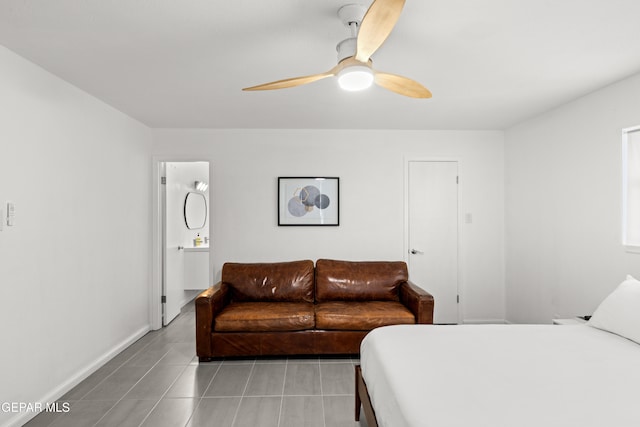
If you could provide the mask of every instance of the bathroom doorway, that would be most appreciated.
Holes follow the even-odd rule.
[[[158,181],[156,210],[157,221],[154,238],[154,281],[152,312],[152,327],[156,329],[169,324],[180,312],[183,306],[193,299],[197,294],[209,286],[210,276],[209,271],[211,242],[210,237],[211,210],[210,195],[210,165],[208,161],[157,161]]]

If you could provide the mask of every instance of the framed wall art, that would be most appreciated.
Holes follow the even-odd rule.
[[[278,177],[278,226],[339,226],[339,178],[335,177]]]

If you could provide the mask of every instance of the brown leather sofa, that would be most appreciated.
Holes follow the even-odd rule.
[[[224,263],[220,282],[198,295],[195,302],[196,318],[196,344],[199,361],[206,361],[221,357],[282,355],[358,354],[361,341],[368,332],[377,327],[395,324],[432,323],[434,302],[431,295],[408,281],[407,265],[403,262],[357,262],[320,259],[314,264],[309,260],[278,263],[256,263],[252,264]]]

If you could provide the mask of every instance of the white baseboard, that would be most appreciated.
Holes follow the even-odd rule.
[[[76,386],[95,372],[122,351],[149,332],[151,328],[149,324],[134,333],[118,344],[106,353],[84,368],[79,371],[72,377],[61,384],[39,399],[34,400],[34,402],[54,402],[67,393]],[[39,414],[35,412],[24,412],[18,414],[0,427],[18,427],[22,426],[37,415]]]

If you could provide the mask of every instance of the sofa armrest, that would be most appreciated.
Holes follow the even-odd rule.
[[[402,283],[400,287],[400,300],[414,315],[418,324],[433,324],[434,299],[433,296],[426,291],[419,287],[409,281]]]
[[[196,329],[196,348],[197,354],[201,360],[210,357],[212,353],[211,342],[211,337],[215,317],[229,302],[229,288],[227,284],[218,281],[218,283],[200,293],[196,298],[195,303]]]

